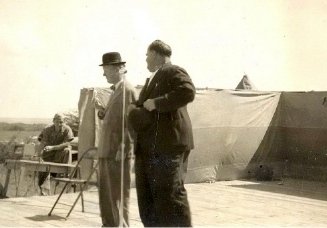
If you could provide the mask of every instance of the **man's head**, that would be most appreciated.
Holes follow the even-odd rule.
[[[57,113],[54,115],[53,122],[54,124],[56,129],[57,129],[61,128],[64,122],[64,118],[62,114]]]
[[[146,54],[147,58],[146,57],[147,67],[150,72],[154,72],[158,69],[164,64],[170,61],[170,57],[172,53],[172,51],[169,45],[160,40],[154,40],[149,46]]]
[[[102,58],[102,62],[104,62],[98,66],[102,66],[104,71],[103,76],[105,76],[109,84],[115,84],[117,83],[121,80],[123,75],[127,72],[125,68],[125,61],[122,61],[120,54],[117,52],[108,52],[110,53],[105,53]]]

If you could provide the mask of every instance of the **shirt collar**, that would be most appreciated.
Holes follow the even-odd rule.
[[[159,69],[156,70],[156,71],[152,73],[149,77],[149,82],[147,83],[150,83],[153,78],[158,71]]]
[[[159,70],[163,67],[168,64],[171,64],[170,60],[169,62],[168,62],[164,64],[149,76],[149,84],[153,78],[158,71]]]
[[[113,84],[110,88],[114,91],[120,86],[123,81],[124,80],[121,80],[115,84]]]
[[[63,124],[60,128],[61,129],[57,132],[63,132],[64,130],[64,126]],[[53,131],[56,132],[56,129],[54,124],[51,126],[53,127]]]

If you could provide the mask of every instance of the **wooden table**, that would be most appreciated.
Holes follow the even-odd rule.
[[[24,167],[31,170],[41,172],[62,173],[69,174],[75,166],[71,164],[60,163],[46,162],[42,161],[24,160],[15,160],[7,159],[6,161],[5,159],[4,167],[8,168],[7,169],[6,177],[3,191],[2,192],[2,197],[5,197],[7,192],[10,179],[11,171],[13,169],[19,169],[22,167]]]

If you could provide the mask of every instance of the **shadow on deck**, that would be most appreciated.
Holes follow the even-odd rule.
[[[327,197],[322,195],[326,187],[325,183],[312,182],[293,180],[285,180],[282,184],[278,182],[259,182],[234,180],[236,181],[221,181],[213,183],[186,184],[191,208],[193,226],[209,226],[222,227],[231,226],[236,227],[253,226],[262,227],[266,226],[311,227],[326,226],[327,222],[326,212],[327,210]],[[65,217],[71,205],[75,199],[77,193],[64,194],[61,203],[54,211],[52,216],[48,217],[48,213],[56,199],[57,195],[51,196],[41,196],[23,197],[2,199],[0,205],[0,226],[13,226],[36,227],[45,226],[68,227],[101,227],[101,219],[99,215],[98,196],[97,188],[94,188],[84,193],[85,203],[85,213],[81,212],[81,204],[79,202],[70,216],[66,221]],[[132,188],[130,202],[130,225],[133,227],[143,227],[139,217],[135,188]]]

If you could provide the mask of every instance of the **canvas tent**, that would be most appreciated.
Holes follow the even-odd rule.
[[[78,148],[78,152],[81,153],[85,152],[88,149],[95,146],[97,147],[100,133],[101,133],[101,129],[102,121],[97,117],[97,113],[101,107],[104,108],[108,102],[112,91],[108,88],[85,88],[80,90],[80,96],[78,105],[79,115]],[[82,170],[81,174],[83,178],[87,178],[90,171],[95,162],[85,159],[81,164]]]
[[[253,177],[257,169],[262,166],[269,167],[273,172],[274,177],[278,178],[286,175],[292,177],[321,180],[325,180],[327,176],[326,168],[327,162],[327,108],[322,103],[327,98],[327,92],[268,92],[248,90],[198,90],[194,101],[188,107],[193,126],[195,145],[195,149],[190,153],[188,170],[186,182],[200,182],[214,180],[224,180]],[[98,144],[96,139],[102,127],[96,116],[98,99],[102,100],[103,106],[110,95],[110,90],[98,88],[82,89],[80,100],[80,116],[81,120],[79,133],[80,151],[87,146]]]
[[[280,98],[279,104],[263,141],[252,159],[254,163],[263,162],[274,164],[278,162],[282,163],[284,175],[290,176],[296,178],[300,178],[325,181],[327,177],[326,167],[327,163],[327,107],[322,103],[327,96],[327,92],[282,92]]]
[[[244,75],[239,83],[235,89],[238,90],[256,90],[256,88],[253,83],[252,83],[247,75]]]
[[[187,177],[187,182],[195,182],[211,180],[228,179],[236,179],[242,176],[244,171],[247,167],[264,137],[279,101],[280,94],[267,92],[237,91],[230,90],[212,91],[205,90],[197,93],[196,98],[193,103],[189,105],[189,111],[192,122],[195,142],[195,148],[189,158],[189,169]]]

